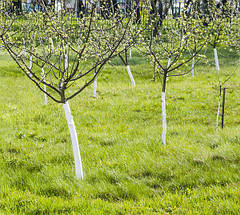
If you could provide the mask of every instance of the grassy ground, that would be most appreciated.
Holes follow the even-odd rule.
[[[0,54],[0,214],[190,214],[240,214],[240,175],[239,171],[240,159],[240,83],[239,71],[228,84],[226,102],[225,129],[215,130],[218,94],[215,68],[213,58],[213,53],[209,52],[210,61],[201,63],[196,69],[196,75],[193,79],[190,75],[170,79],[167,83],[167,117],[168,127],[166,148],[161,145],[161,85],[159,80],[155,82],[151,81],[152,75],[152,68],[142,57],[135,57],[131,63],[137,87],[133,88],[124,67],[120,65],[119,59],[113,62],[114,66],[106,66],[98,82],[98,99],[93,98],[91,87],[70,102],[79,137],[80,147],[84,170],[84,181],[79,181],[74,178],[74,164],[70,138],[62,107],[50,101],[48,105],[43,105],[43,94],[29,81],[21,73],[7,55]],[[223,74],[235,70],[237,56],[221,49],[220,62]]]

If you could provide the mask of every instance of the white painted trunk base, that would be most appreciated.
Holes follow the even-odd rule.
[[[169,67],[171,63],[171,58],[169,58],[168,61],[167,67]]]
[[[51,48],[52,49],[52,53],[54,53],[54,44],[52,38],[48,39],[50,40]]]
[[[129,47],[129,59],[132,59],[131,47],[130,49]]]
[[[64,105],[63,103],[63,108],[65,112],[65,116],[67,121],[69,130],[70,132],[72,144],[73,151],[75,164],[75,173],[77,178],[83,180],[83,175],[82,164],[79,147],[77,135],[75,126],[71,112],[70,107],[68,102],[67,101]]]
[[[218,49],[214,48],[214,52],[216,67],[216,68],[219,73],[220,69],[219,62],[217,50]]]
[[[94,80],[94,86],[93,93],[93,97],[96,97],[97,85],[97,76]]]
[[[165,103],[166,99],[165,96],[165,92],[162,92],[162,100],[161,98],[162,104],[162,129],[163,127],[162,134],[162,139],[161,143],[164,145],[166,145],[166,134],[167,128],[166,113],[166,107]]]
[[[194,73],[195,63],[195,57],[193,57],[192,62],[192,77],[194,77]]]
[[[135,87],[136,85],[135,81],[131,72],[130,66],[128,65],[126,66],[128,74],[131,80],[133,86]]]
[[[217,50],[218,49],[214,48],[214,54],[216,66],[216,69],[218,73],[218,77],[219,75],[219,73],[220,69],[218,55]],[[216,128],[218,128],[219,120],[220,111],[221,103],[221,95],[219,95],[218,107],[217,116]]]
[[[43,67],[42,69],[42,78],[44,82],[45,80],[45,72]],[[47,96],[44,92],[44,104],[47,105]],[[44,83],[44,91],[47,92],[46,86]]]

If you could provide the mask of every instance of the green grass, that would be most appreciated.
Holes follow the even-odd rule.
[[[228,84],[226,100],[225,129],[215,129],[218,91],[213,56],[210,50],[207,54],[210,59],[208,63],[203,62],[196,68],[197,72],[194,78],[190,76],[171,78],[167,83],[167,118],[168,126],[166,147],[161,146],[161,81],[152,82],[152,67],[140,56],[135,57],[131,63],[137,87],[133,89],[125,68],[118,59],[113,61],[113,66],[106,66],[98,81],[98,99],[92,98],[92,86],[70,102],[78,134],[84,172],[84,181],[78,181],[74,176],[74,165],[71,142],[62,106],[51,101],[47,106],[43,105],[44,96],[19,70],[6,54],[0,54],[0,214],[240,214],[240,176],[239,172],[240,158],[240,117],[239,113],[240,103],[240,76],[238,71]],[[235,69],[237,58],[236,54],[221,49],[220,64],[223,74]],[[133,57],[137,55],[133,51]]]

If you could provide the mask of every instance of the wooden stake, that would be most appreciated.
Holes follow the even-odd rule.
[[[223,94],[222,107],[222,130],[224,126],[224,116],[225,102],[226,88],[223,89]]]

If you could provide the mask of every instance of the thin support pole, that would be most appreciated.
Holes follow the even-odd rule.
[[[225,103],[226,89],[225,87],[223,90],[223,94],[222,107],[222,130],[224,126],[224,117]]]
[[[218,129],[219,119],[220,110],[221,106],[221,96],[222,88],[220,84],[220,87],[219,95],[218,104],[217,117],[216,125],[216,129]]]

